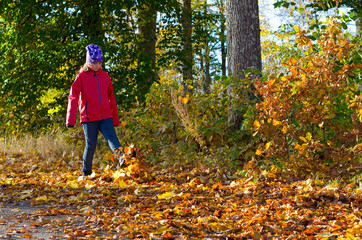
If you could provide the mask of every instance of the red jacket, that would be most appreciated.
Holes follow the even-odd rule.
[[[112,82],[107,72],[100,70],[96,72],[92,71],[81,71],[77,76],[71,88],[70,95],[68,101],[68,105],[66,123],[68,125],[75,125],[77,109],[77,105],[79,106],[80,118],[80,123],[106,119],[112,117],[114,126],[119,126],[119,121],[118,112]]]

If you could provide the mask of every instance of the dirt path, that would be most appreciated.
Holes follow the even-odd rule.
[[[46,205],[40,205],[32,206],[29,202],[23,201],[22,202],[10,203],[1,203],[0,214],[0,239],[64,239],[65,235],[62,226],[70,217],[73,223],[76,216],[67,215],[45,216],[40,213],[50,207]],[[59,222],[59,228],[55,228],[53,224]],[[83,218],[79,218],[78,222],[84,221]]]

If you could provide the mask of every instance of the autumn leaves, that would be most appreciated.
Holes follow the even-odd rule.
[[[356,72],[360,71],[361,63],[355,62],[352,57],[355,47],[352,42],[347,40],[340,28],[331,20],[330,25],[321,33],[321,37],[316,41],[312,43],[307,31],[296,28],[297,43],[300,50],[304,51],[304,57],[299,60],[291,58],[285,65],[289,71],[287,75],[269,79],[264,82],[258,80],[254,83],[258,92],[264,100],[257,105],[257,117],[254,122],[254,131],[264,140],[256,151],[256,155],[280,159],[283,163],[294,164],[295,168],[305,167],[315,173],[321,165],[329,163],[328,171],[335,177],[341,173],[332,169],[337,165],[352,166],[361,158],[362,146],[359,140],[361,136],[362,104],[362,94],[357,91]]]

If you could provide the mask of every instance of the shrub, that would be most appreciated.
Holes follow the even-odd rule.
[[[264,100],[257,105],[258,113],[258,118],[254,123],[254,128],[263,139],[256,153],[283,163],[291,169],[308,171],[327,170],[332,174],[339,174],[336,170],[342,166],[349,166],[359,158],[362,150],[361,138],[362,120],[362,110],[361,106],[362,96],[358,89],[358,73],[360,73],[361,61],[352,58],[354,50],[358,49],[343,33],[339,24],[332,20],[329,25],[322,33],[316,42],[311,41],[307,31],[297,28],[297,46],[305,51],[305,56],[300,59],[290,59],[286,64],[289,73],[277,78],[271,78],[264,82],[257,80],[255,84],[258,92]]]

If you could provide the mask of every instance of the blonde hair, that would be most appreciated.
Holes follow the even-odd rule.
[[[82,65],[79,71],[79,74],[81,72],[85,72],[89,71],[89,67],[91,63],[87,62],[83,65]]]

